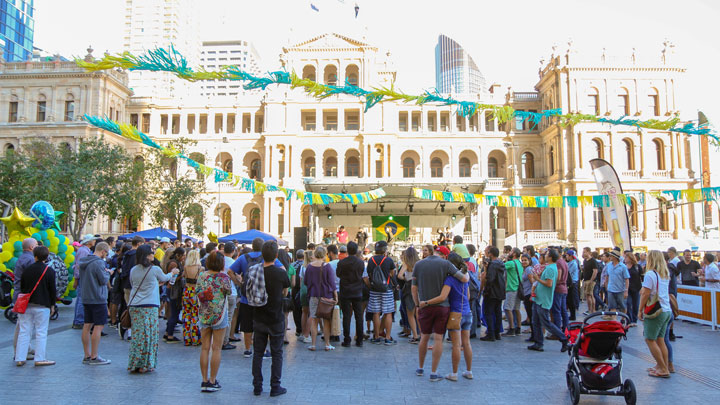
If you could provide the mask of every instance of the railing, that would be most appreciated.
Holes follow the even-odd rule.
[[[559,241],[559,232],[555,231],[545,230],[528,230],[526,231],[520,231],[517,235],[519,245],[520,244],[535,244],[544,242]],[[510,242],[515,243],[515,234],[505,236],[505,240]]]
[[[668,170],[655,170],[657,171],[652,171],[651,174],[654,177],[661,177],[665,178],[666,177],[670,177],[670,171]]]
[[[595,238],[593,239],[602,239],[607,240],[609,237],[609,232],[607,231],[594,231],[593,237]]]
[[[514,101],[537,101],[539,98],[539,93],[535,92],[513,92],[513,97]]]
[[[487,187],[496,188],[501,188],[506,187],[507,179],[503,178],[488,178]]]
[[[541,186],[546,184],[545,179],[541,178],[521,178],[520,181],[521,185],[530,186]]]
[[[638,170],[630,170],[626,171],[622,171],[621,174],[622,177],[639,178],[640,176],[640,171]]]
[[[658,231],[656,236],[658,240],[672,239],[674,238],[673,233],[674,232],[668,231]]]

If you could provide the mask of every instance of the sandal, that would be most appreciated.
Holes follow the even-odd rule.
[[[308,350],[312,351],[316,351],[316,347],[314,346],[308,346]]]
[[[45,360],[43,361],[35,361],[34,364],[36,366],[51,366],[56,364],[56,362],[54,361],[49,360]]]
[[[331,345],[327,345],[329,346],[325,346],[325,351],[330,351],[335,350],[335,347]]]
[[[409,343],[414,344],[418,344],[420,340],[419,338],[410,338],[408,341]]]
[[[656,372],[658,371],[650,371],[652,372],[648,372],[648,374],[650,377],[663,378],[670,378],[670,374],[660,374]]]
[[[20,367],[25,365],[27,363],[24,361],[17,361],[16,364],[16,366]]]

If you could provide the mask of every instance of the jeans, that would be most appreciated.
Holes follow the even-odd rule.
[[[405,328],[409,328],[409,323],[407,313],[407,309],[406,311],[404,300],[401,299],[400,302],[399,308],[400,316],[401,318],[399,323],[401,327]]]
[[[478,302],[479,300],[475,299],[477,300],[471,300],[469,304],[470,304],[470,308],[472,316],[472,324],[470,328],[470,332],[471,336],[476,335],[477,331],[477,327],[479,319],[477,318],[476,311],[479,306]]]
[[[637,318],[639,303],[639,291],[635,291],[629,290],[628,295],[626,302],[627,314],[630,318],[630,323],[637,323],[638,319]]]
[[[272,359],[271,372],[271,391],[280,388],[282,372],[283,354],[283,343],[285,331],[285,320],[273,325],[269,325],[256,321],[253,322],[253,345],[254,351],[252,365],[253,385],[255,389],[261,389],[263,384],[262,367],[264,353],[269,340]]]
[[[232,320],[237,304],[235,297],[228,297],[228,309],[227,313],[229,323],[230,321],[230,326],[232,326]],[[223,345],[230,343],[229,341],[231,329],[231,327],[227,327],[225,335]],[[239,323],[239,313],[238,316],[238,325]]]
[[[166,329],[166,335],[171,336],[174,334],[175,327],[179,320],[179,315],[181,307],[181,298],[176,299],[171,299],[169,302],[170,312],[170,316],[168,317]]]
[[[601,288],[599,282],[596,282],[594,288],[593,293],[595,300],[595,308],[588,308],[589,312],[597,311],[603,308],[604,306],[603,301],[600,295]]]
[[[667,348],[668,354],[668,359],[669,363],[673,363],[673,350],[670,339],[670,333],[673,321],[674,316],[671,314],[670,322],[668,322],[668,324],[664,338],[664,341]]]
[[[567,303],[567,307],[569,311],[571,320],[576,320],[576,311],[579,306],[579,300],[578,283],[576,282],[568,285]]]
[[[35,350],[35,361],[46,361],[46,353],[47,333],[49,324],[50,310],[49,308],[35,304],[28,304],[26,312],[18,315],[19,332],[15,357],[15,361],[26,361],[33,328],[35,329],[35,339],[36,343]]]
[[[502,300],[485,297],[484,302],[483,311],[487,326],[487,336],[492,337],[497,337],[500,335],[502,326],[502,317],[501,308]]]
[[[296,334],[302,334],[302,309],[300,299],[300,294],[299,289],[293,297],[294,301],[293,318],[296,330]]]
[[[530,325],[531,334],[531,338],[533,337],[532,333],[533,329],[533,315],[532,317],[533,309],[533,302],[531,299],[531,295],[526,295],[523,301],[523,303],[524,307],[527,314],[527,318]]]
[[[363,324],[362,297],[358,297],[356,298],[340,298],[339,303],[342,314],[343,331],[344,341],[349,343],[351,340],[350,330],[351,318],[354,315],[357,340],[359,342],[363,340]]]
[[[544,343],[543,327],[549,332],[560,339],[562,342],[566,342],[567,338],[559,328],[555,324],[550,321],[550,310],[542,308],[539,304],[533,304],[533,311],[532,319],[533,327],[533,340],[538,346],[542,347]]]
[[[551,310],[553,317],[553,323],[561,330],[566,330],[569,322],[567,310],[567,294],[558,293],[556,292],[553,297],[553,302]]]
[[[474,302],[475,302],[475,307],[471,306],[471,310],[473,311],[473,317],[475,324],[478,328],[482,327],[483,323],[484,323],[484,319],[481,302],[482,296],[481,294]]]
[[[76,296],[76,302],[73,323],[73,325],[84,325],[84,309],[81,298],[81,289],[79,284],[76,291],[77,295]]]

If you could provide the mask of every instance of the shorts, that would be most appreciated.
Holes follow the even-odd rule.
[[[252,333],[254,329],[253,328],[253,308],[247,304],[241,303],[237,304],[238,311],[238,315],[240,326],[240,332],[245,333]]]
[[[624,296],[624,292],[607,292],[608,308],[613,309],[624,312],[626,309],[626,300]]]
[[[644,335],[645,339],[652,340],[656,340],[665,336],[665,332],[669,323],[671,319],[671,313],[664,311],[656,317],[651,319],[647,318],[644,318],[643,323]]]
[[[386,314],[394,313],[396,309],[395,306],[394,294],[392,290],[384,293],[370,291],[369,303],[368,304],[367,312],[373,313]]]
[[[411,311],[415,310],[415,303],[413,298],[411,294],[406,294],[402,296],[402,301],[406,311]]]
[[[111,304],[120,305],[122,304],[124,297],[124,291],[123,293],[121,289],[120,291],[116,292],[110,292],[110,302]]]
[[[418,320],[420,327],[421,334],[443,334],[445,333],[450,310],[449,307],[434,306],[430,306],[419,309],[418,314]]]
[[[462,314],[461,319],[460,326],[460,330],[463,331],[467,331],[471,330],[473,319],[472,313],[468,313],[466,314]],[[454,330],[448,329],[448,331],[456,331],[458,330]]]
[[[506,293],[505,300],[503,305],[503,309],[510,311],[515,311],[520,309],[520,300],[518,300],[516,291],[507,291]]]
[[[83,304],[84,312],[84,324],[102,325],[106,325],[108,318],[108,308],[106,304]]]
[[[583,295],[586,296],[591,296],[594,294],[594,290],[595,282],[591,280],[586,280],[584,281],[583,282]]]
[[[309,317],[312,318],[317,318],[317,310],[319,303],[319,297],[310,297],[309,300]]]
[[[199,321],[198,321],[197,325],[200,330],[210,328],[213,330],[221,330],[226,328],[229,326],[229,322],[227,314],[225,314],[222,320],[217,325],[201,323],[203,322]]]

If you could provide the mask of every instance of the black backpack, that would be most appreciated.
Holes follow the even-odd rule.
[[[373,270],[372,275],[370,279],[370,290],[375,292],[384,293],[389,291],[393,287],[390,283],[390,276],[386,279],[382,271],[381,267],[386,257],[383,257],[379,265],[376,263],[373,256],[371,259],[375,266]]]

